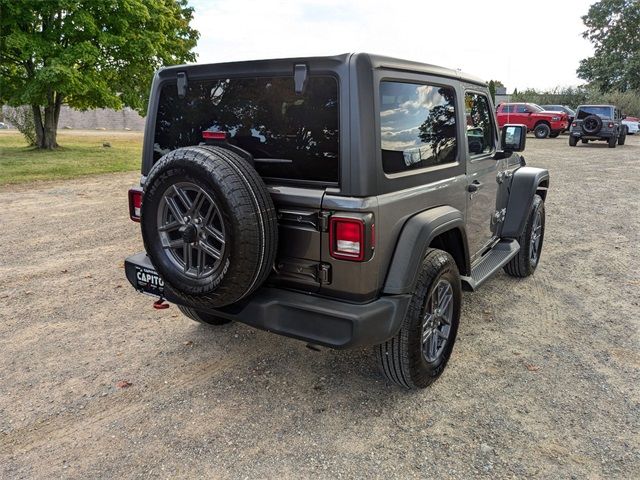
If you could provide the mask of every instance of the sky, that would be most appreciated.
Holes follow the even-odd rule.
[[[387,55],[461,70],[487,80],[494,79],[502,81],[510,92],[515,88],[549,89],[559,86],[573,86],[586,83],[575,76],[579,61],[591,55],[593,51],[590,43],[580,35],[585,29],[581,19],[595,0],[538,0],[534,2],[522,0],[446,0],[442,1],[380,0],[189,0],[195,10],[192,25],[202,34],[197,47],[198,63],[205,63],[302,56],[331,55],[348,52],[366,52]]]

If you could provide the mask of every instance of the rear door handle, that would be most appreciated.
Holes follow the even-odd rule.
[[[467,188],[468,192],[475,192],[479,190],[481,188],[482,184],[476,180],[475,181],[470,184],[469,184]]]

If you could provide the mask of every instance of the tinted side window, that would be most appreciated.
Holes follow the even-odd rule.
[[[438,86],[383,81],[380,85],[380,109],[381,143],[383,168],[386,173],[394,173],[437,165],[455,162],[457,157],[455,94],[453,88]]]
[[[513,113],[514,111],[514,106],[512,105],[504,105],[503,108],[502,113]]]
[[[529,110],[526,105],[517,105],[515,111],[517,113],[528,113],[529,111]]]
[[[293,77],[265,77],[216,79],[189,82],[187,94],[183,99],[178,97],[176,83],[169,83],[162,87],[155,125],[154,161],[175,148],[200,144],[203,130],[226,131],[230,142],[250,152],[256,160],[255,168],[261,176],[269,178],[337,183],[339,179],[339,134],[338,85],[335,77],[309,76],[303,96],[295,94]]]
[[[471,155],[477,155],[491,152],[494,148],[495,138],[493,122],[488,100],[486,96],[475,93],[466,93],[465,98],[466,130],[469,151]]]

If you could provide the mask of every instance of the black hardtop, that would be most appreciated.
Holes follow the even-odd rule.
[[[349,64],[368,65],[372,70],[381,69],[404,71],[447,77],[470,83],[486,86],[486,82],[480,78],[452,69],[424,63],[368,53],[347,53],[332,56],[298,57],[203,64],[195,64],[179,65],[163,68],[157,72],[161,78],[172,77],[178,72],[184,72],[195,78],[221,74],[242,74],[262,72],[273,74],[282,74],[291,73],[294,64],[307,64],[312,73],[316,70],[336,70]]]
[[[582,105],[578,105],[577,110],[580,109],[587,107],[597,107],[614,108],[618,108],[613,105],[605,104],[586,104]]]

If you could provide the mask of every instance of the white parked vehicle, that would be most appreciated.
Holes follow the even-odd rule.
[[[622,124],[626,126],[627,128],[627,134],[633,135],[634,134],[638,133],[639,130],[640,132],[640,118],[634,117],[625,117],[627,118],[623,119]]]

